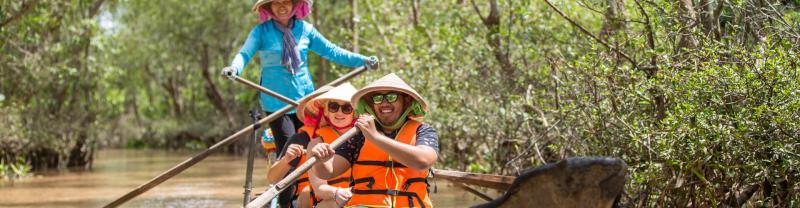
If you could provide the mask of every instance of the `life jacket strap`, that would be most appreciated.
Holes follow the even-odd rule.
[[[376,161],[366,160],[362,160],[360,161],[356,161],[355,164],[369,166],[373,166],[390,167],[401,168],[405,168],[408,166],[406,166],[401,163],[393,161]]]
[[[408,203],[409,207],[414,207],[414,200],[415,198],[422,208],[425,208],[425,205],[421,198],[417,193],[413,192],[409,192],[389,189],[362,190],[355,189],[351,191],[353,194],[370,195],[368,194],[380,195],[403,196],[408,197]]]

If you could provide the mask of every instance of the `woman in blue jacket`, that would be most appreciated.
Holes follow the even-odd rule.
[[[308,69],[308,54],[309,50],[329,60],[348,67],[357,67],[366,65],[373,66],[377,65],[377,58],[360,55],[341,48],[329,41],[318,32],[313,25],[301,19],[308,15],[313,4],[313,0],[259,0],[253,5],[253,10],[259,14],[261,22],[253,28],[244,44],[232,62],[230,66],[224,68],[222,74],[231,78],[239,75],[257,51],[261,61],[261,74],[260,81],[261,85],[290,99],[297,100],[314,91],[314,84]],[[292,136],[302,124],[295,115],[297,111],[293,110],[269,124],[276,142],[277,150],[280,153],[288,137]],[[262,92],[259,96],[262,109],[268,113],[273,113],[288,105]]]

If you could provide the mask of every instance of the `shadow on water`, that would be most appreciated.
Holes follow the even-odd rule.
[[[35,173],[35,176],[11,183],[0,184],[0,207],[100,207],[149,180],[171,167],[192,156],[193,152],[178,152],[154,150],[102,150],[96,157],[93,170],[87,171],[52,171]],[[242,157],[219,154],[210,156],[200,163],[125,204],[125,207],[241,207],[246,160]],[[438,192],[431,195],[436,207],[465,207],[483,202],[480,199],[443,181],[437,181]],[[254,192],[262,192],[266,186],[266,173],[269,162],[264,158],[257,160],[254,171]],[[498,195],[492,191],[492,196]]]

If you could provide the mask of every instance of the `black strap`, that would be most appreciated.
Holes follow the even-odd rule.
[[[307,177],[303,177],[305,178],[301,178],[296,181],[297,184],[307,182],[309,181],[309,178]]]
[[[345,177],[341,177],[336,179],[327,181],[328,184],[331,185],[343,182],[351,182],[350,178]],[[316,207],[317,204],[322,201],[322,200],[316,197],[315,193],[312,188],[310,194],[311,198],[313,202],[314,207]],[[373,182],[370,184],[374,183],[374,179]]]
[[[371,166],[391,167],[400,168],[406,168],[406,166],[398,162],[390,161],[356,161],[355,164]]]
[[[413,199],[415,198],[422,208],[425,208],[425,205],[421,198],[417,193],[413,192],[409,192],[396,190],[386,189],[364,190],[353,189],[352,192],[354,194],[359,194],[366,195],[370,194],[379,195],[404,196],[408,197],[410,207],[414,207]]]
[[[316,197],[315,193],[312,188],[310,192],[310,196],[311,198],[313,203],[313,207],[317,207],[315,206],[320,202],[322,201],[320,200]]]
[[[310,178],[306,177],[305,178],[301,178],[296,181],[294,185],[295,188],[292,200],[297,200],[299,197],[300,192],[303,191],[299,188],[299,184],[304,182],[308,182]]]
[[[427,178],[418,177],[414,178],[407,178],[403,186],[403,190],[407,190],[412,183],[424,182],[426,185],[426,187],[429,187],[429,184]],[[352,181],[351,182],[350,186],[353,187],[357,184],[362,183],[368,183],[367,188],[371,189],[375,182],[375,179],[372,177],[364,177],[366,178],[362,178],[356,179]],[[428,191],[429,193],[429,190],[425,190]]]
[[[427,178],[424,178],[419,177],[415,178],[411,178],[407,179],[406,180],[403,186],[403,190],[408,190],[409,186],[413,183],[424,182],[428,187],[428,183]]]
[[[433,193],[438,193],[438,187],[437,183],[435,179],[435,174],[432,168],[428,170],[430,171],[429,172],[434,185],[434,189]],[[431,193],[430,190],[430,184],[428,184],[428,188],[427,188],[429,193]]]
[[[350,178],[345,177],[341,177],[333,180],[329,180],[327,181],[328,185],[333,185],[339,183],[346,182],[350,182]]]
[[[353,187],[357,184],[361,183],[368,182],[367,186],[370,190],[371,189],[375,182],[375,179],[372,177],[365,177],[367,178],[362,178],[356,179],[351,182],[351,187]]]
[[[260,109],[256,108],[252,109],[249,112],[250,117],[252,118],[254,122],[253,127],[254,132],[261,128],[261,124],[258,122],[261,118],[260,111]]]

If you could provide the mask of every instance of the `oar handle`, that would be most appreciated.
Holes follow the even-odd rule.
[[[282,95],[263,87],[260,85],[238,76],[232,76],[235,81],[239,82],[256,89],[285,103],[289,104],[293,106],[297,106],[300,105],[296,102]]]
[[[326,86],[337,86],[345,82],[362,73],[368,70],[368,68],[364,66],[361,66],[346,74],[333,81],[332,81],[325,85]]]
[[[238,76],[233,75],[233,79],[236,81],[246,85],[264,93],[277,99],[283,102],[291,105],[296,107],[300,104],[282,95],[268,89],[260,85],[248,80]],[[363,72],[368,70],[368,68],[364,66],[359,67],[345,75],[325,85],[326,86],[337,86],[343,83],[348,80],[349,80]]]
[[[316,157],[310,157],[309,159],[284,178],[271,187],[268,191],[261,195],[251,202],[245,207],[250,208],[257,208],[262,207],[283,191],[292,183],[297,180],[300,176],[312,168],[313,165],[320,160]],[[354,127],[349,130],[340,136],[333,142],[330,145],[333,150],[339,147],[348,140],[354,136],[360,131],[357,127]]]

